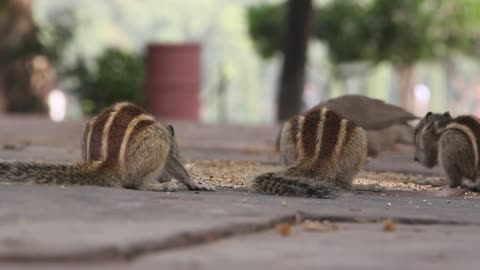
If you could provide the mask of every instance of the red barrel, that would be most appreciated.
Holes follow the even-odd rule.
[[[177,119],[198,120],[200,104],[199,100],[201,84],[201,49],[199,44],[189,43],[187,44],[149,44],[147,48],[146,69],[146,102],[147,108],[151,113],[160,117]]]

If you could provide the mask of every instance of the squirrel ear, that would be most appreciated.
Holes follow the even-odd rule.
[[[444,113],[443,116],[451,118],[451,116],[449,112],[448,111]]]
[[[432,112],[428,112],[425,116],[426,120],[427,119],[431,117],[433,113]]]
[[[173,126],[172,125],[168,125],[168,129],[172,137],[176,136],[175,135],[175,132]]]

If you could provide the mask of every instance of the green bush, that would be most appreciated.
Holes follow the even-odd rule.
[[[77,85],[74,92],[79,96],[82,106],[83,111],[87,114],[96,114],[104,108],[114,103],[122,101],[129,101],[139,104],[143,104],[144,94],[143,88],[144,76],[144,64],[143,57],[139,54],[125,51],[115,48],[109,48],[97,59],[93,68],[89,69],[84,62],[79,62],[76,67],[71,73],[77,80]]]

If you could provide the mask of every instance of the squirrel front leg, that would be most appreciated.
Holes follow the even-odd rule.
[[[177,180],[186,185],[189,190],[214,191],[216,189],[212,186],[207,184],[197,184],[192,180],[190,175],[182,164],[176,156],[172,154],[170,154],[167,159],[162,175],[160,177],[159,182],[169,181],[167,179],[173,178]]]

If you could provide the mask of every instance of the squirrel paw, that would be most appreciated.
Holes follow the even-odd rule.
[[[144,188],[142,189],[152,191],[167,192],[173,192],[178,190],[179,188],[179,187],[176,182],[170,181],[171,182],[161,183],[151,183]]]
[[[195,185],[189,187],[190,190],[205,191],[214,191],[216,190],[214,186],[207,184],[202,183],[202,184],[195,183]]]

